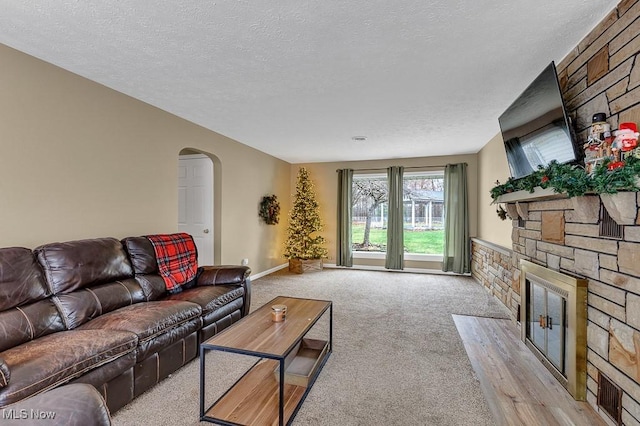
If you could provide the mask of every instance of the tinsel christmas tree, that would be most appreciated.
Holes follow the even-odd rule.
[[[309,177],[309,172],[303,167],[298,171],[295,198],[289,216],[288,236],[285,247],[285,257],[289,259],[319,259],[327,256],[327,249],[322,246],[325,242],[325,238],[320,235],[311,235],[322,230],[322,224],[319,213],[319,206],[315,198],[314,186]]]

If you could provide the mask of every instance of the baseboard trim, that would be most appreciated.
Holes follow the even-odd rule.
[[[332,269],[359,270],[366,270],[388,272],[431,274],[441,275],[464,276],[473,276],[470,274],[458,274],[451,272],[445,272],[440,270],[434,269],[408,268],[401,270],[390,270],[380,266],[355,265],[352,267],[348,267],[338,266],[334,264],[323,263],[323,268]],[[256,280],[267,275],[271,274],[288,267],[288,263],[286,263],[250,276],[251,280]]]
[[[280,265],[265,271],[263,271],[259,273],[250,275],[250,280],[255,280],[262,277],[276,272],[280,270],[288,267],[288,263],[287,263]]]
[[[442,275],[465,276],[471,276],[471,273],[465,274],[458,274],[451,272],[445,272],[441,270],[433,269],[411,268],[406,268],[402,270],[393,270],[387,269],[381,266],[357,265],[353,265],[352,267],[348,267],[338,266],[334,264],[329,264],[325,263],[324,268],[338,269],[353,270],[369,270],[373,271],[396,272],[412,273],[433,274]]]

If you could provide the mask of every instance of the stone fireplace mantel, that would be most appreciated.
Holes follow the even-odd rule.
[[[520,218],[528,220],[528,203],[551,200],[570,199],[576,215],[585,214],[591,217],[594,205],[599,209],[599,203],[596,198],[599,197],[600,201],[611,217],[620,225],[640,225],[640,217],[638,217],[638,206],[640,206],[640,192],[632,192],[628,191],[611,194],[587,194],[583,196],[569,198],[567,194],[557,193],[551,188],[544,188],[536,187],[533,192],[522,190],[500,196],[495,202],[505,204],[507,212],[510,218],[514,220]]]
[[[496,203],[512,203],[519,202],[538,201],[552,199],[567,198],[567,194],[557,193],[551,188],[546,188],[536,187],[533,192],[522,190],[502,195],[496,200]]]

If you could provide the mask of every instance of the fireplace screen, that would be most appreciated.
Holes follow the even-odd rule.
[[[547,359],[558,371],[562,376],[566,378],[567,353],[566,349],[567,321],[567,301],[561,289],[552,288],[547,283],[536,283],[527,278],[527,322],[526,337]]]
[[[584,400],[586,396],[586,378],[587,280],[556,271],[522,259],[520,263],[520,278],[521,300],[524,314],[521,323],[521,338],[542,363],[570,393],[576,400]]]

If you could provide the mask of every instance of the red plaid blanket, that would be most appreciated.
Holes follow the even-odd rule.
[[[181,287],[196,278],[197,268],[197,252],[195,244],[191,235],[184,233],[176,233],[178,234],[156,235],[150,235],[146,236],[153,245],[157,261],[159,272],[165,283],[167,290],[172,293],[176,293],[182,291]]]

